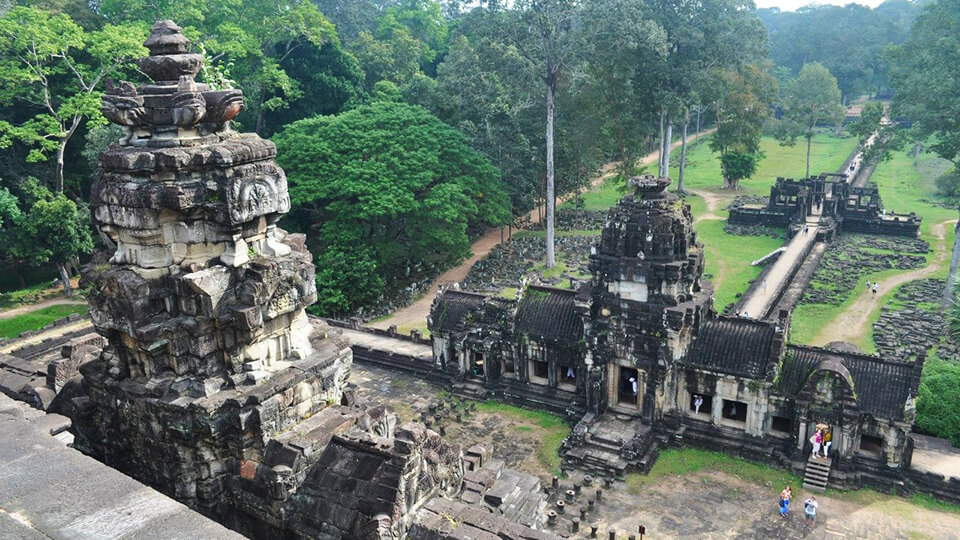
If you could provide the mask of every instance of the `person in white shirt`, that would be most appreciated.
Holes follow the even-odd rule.
[[[697,394],[694,399],[695,413],[698,414],[703,403],[703,399],[702,395]]]
[[[804,525],[809,528],[813,528],[815,525],[816,516],[818,508],[818,503],[814,495],[812,496],[805,501],[804,509],[805,511],[805,521]]]

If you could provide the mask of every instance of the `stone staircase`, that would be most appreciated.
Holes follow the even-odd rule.
[[[804,489],[821,493],[825,492],[832,464],[832,459],[828,458],[815,458],[812,454],[807,463],[803,483]]]
[[[486,401],[490,396],[490,391],[480,383],[468,381],[460,381],[462,382],[457,382],[452,385],[452,394],[455,396],[478,401]]]

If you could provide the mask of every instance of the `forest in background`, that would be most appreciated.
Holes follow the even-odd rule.
[[[927,111],[946,104],[924,99],[924,66],[907,66],[911,54],[896,47],[922,48],[927,41],[911,40],[911,26],[923,9],[957,4],[891,0],[872,10],[858,5],[811,7],[792,12],[755,8],[750,0],[526,0],[481,2],[416,0],[294,0],[272,3],[249,0],[24,0],[0,4],[0,256],[6,269],[3,289],[18,288],[52,276],[34,269],[56,268],[62,277],[72,273],[100,240],[90,228],[86,202],[96,171],[96,155],[120,134],[99,115],[99,99],[107,79],[142,81],[133,61],[146,53],[141,44],[154,20],[169,18],[183,26],[196,51],[206,55],[203,82],[243,89],[247,105],[234,127],[274,139],[289,177],[294,209],[283,225],[305,233],[318,264],[319,313],[340,316],[360,314],[393,292],[453,265],[469,252],[470,239],[489,227],[504,226],[558,195],[583,189],[602,164],[618,161],[622,178],[634,174],[635,158],[710,125],[718,129],[708,142],[720,159],[717,181],[734,189],[757,168],[761,133],[774,133],[782,144],[808,143],[816,126],[840,126],[844,103],[861,94],[887,96],[911,83],[911,106],[897,109],[913,121],[917,139],[936,133],[933,149],[949,160],[951,127]],[[895,58],[904,60],[902,73],[890,67]],[[879,127],[877,115],[861,132]]]

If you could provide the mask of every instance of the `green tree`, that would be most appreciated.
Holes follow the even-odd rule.
[[[764,156],[760,150],[761,130],[770,113],[770,105],[776,99],[777,91],[776,81],[764,66],[745,65],[735,69],[714,70],[709,87],[713,90],[711,96],[716,114],[716,131],[710,141],[711,150],[720,154],[721,168],[724,188],[739,189],[739,181],[753,175],[757,165]]]
[[[824,65],[814,62],[803,66],[798,76],[789,81],[784,93],[787,117],[799,131],[791,130],[779,134],[781,144],[791,146],[795,143],[796,136],[802,134],[806,141],[806,177],[810,177],[810,161],[811,143],[815,127],[822,123],[836,124],[843,119],[844,110],[841,104],[841,93],[836,79]]]
[[[52,261],[58,266],[64,290],[69,296],[72,292],[69,281],[68,264],[77,259],[80,255],[92,252],[94,246],[90,231],[90,217],[86,207],[81,207],[61,193],[52,194],[44,188],[42,192],[42,197],[35,201],[28,210],[20,215],[14,227],[15,238],[10,250],[12,256],[33,266],[37,266]]]
[[[960,401],[960,365],[933,357],[926,359],[916,401],[916,427],[921,431],[950,440],[954,446],[960,446],[960,412],[955,405]]]
[[[922,140],[934,134],[936,141],[930,148],[944,159],[960,164],[960,74],[956,68],[960,63],[960,0],[939,0],[925,5],[921,14],[917,17],[908,40],[900,46],[892,49],[889,55],[891,84],[896,90],[892,106],[893,116],[911,120],[916,139]]]
[[[146,27],[141,24],[105,25],[101,31],[86,32],[65,13],[52,13],[21,6],[12,9],[0,19],[0,101],[24,103],[36,111],[28,121],[18,124],[0,120],[0,148],[9,147],[15,140],[24,143],[32,149],[27,158],[29,162],[44,161],[51,152],[56,156],[55,191],[62,192],[64,185],[64,157],[68,142],[86,120],[91,126],[106,123],[100,112],[101,84],[107,76],[117,73],[126,63],[147,53],[142,44],[146,36]]]
[[[574,64],[583,48],[582,35],[577,32],[576,21],[581,8],[581,0],[517,0],[513,5],[513,9],[502,12],[499,23],[500,35],[504,42],[513,46],[515,51],[529,62],[531,69],[539,74],[544,87],[546,114],[545,147],[546,251],[546,268],[555,267],[555,201],[556,197],[554,147],[555,102],[561,75]]]
[[[301,83],[289,75],[283,66],[287,59],[309,45],[320,47],[337,40],[334,27],[309,0],[292,0],[285,2],[266,2],[258,0],[102,0],[97,3],[99,13],[112,22],[172,19],[184,28],[184,33],[208,53],[210,62],[222,66],[231,66],[230,73],[246,96],[246,111],[240,115],[242,123],[253,117],[258,134],[264,132],[266,114],[288,106],[303,96]]]
[[[330,256],[337,260],[372,260],[383,283],[392,286],[433,269],[450,265],[469,253],[468,231],[510,222],[510,202],[499,184],[497,170],[480,154],[468,146],[465,136],[419,107],[391,101],[377,101],[337,115],[307,119],[291,124],[273,138],[278,146],[278,160],[289,176],[291,199],[299,214],[299,219],[310,227],[310,242],[320,258],[330,249],[338,249],[343,255]],[[337,300],[337,306],[355,306],[364,293],[349,287],[343,290],[344,301]],[[359,248],[372,249],[372,255],[358,253]]]

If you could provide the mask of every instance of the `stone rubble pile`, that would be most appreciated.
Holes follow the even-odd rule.
[[[880,318],[873,324],[873,334],[877,350],[881,357],[902,360],[910,360],[939,345],[940,357],[956,357],[956,346],[951,343],[939,344],[945,340],[946,317],[940,302],[945,283],[943,279],[924,279],[910,282],[900,287],[894,296],[893,300],[882,308]]]
[[[463,283],[463,287],[468,290],[491,291],[501,290],[506,287],[519,287],[524,276],[532,272],[534,267],[545,260],[545,243],[543,238],[531,236],[520,236],[495,247],[488,256],[474,264]],[[588,262],[591,248],[599,236],[566,236],[556,238],[556,247],[558,262],[566,265],[569,271],[563,275],[546,278],[540,271],[538,277],[541,282],[547,284],[568,286],[569,277],[583,277],[589,275]]]
[[[840,304],[847,298],[859,282],[866,280],[869,274],[888,269],[908,270],[920,268],[926,265],[926,254],[929,250],[929,244],[923,240],[889,236],[878,236],[854,234],[846,234],[830,244],[812,279],[811,286],[807,288],[800,303],[813,304]]]

